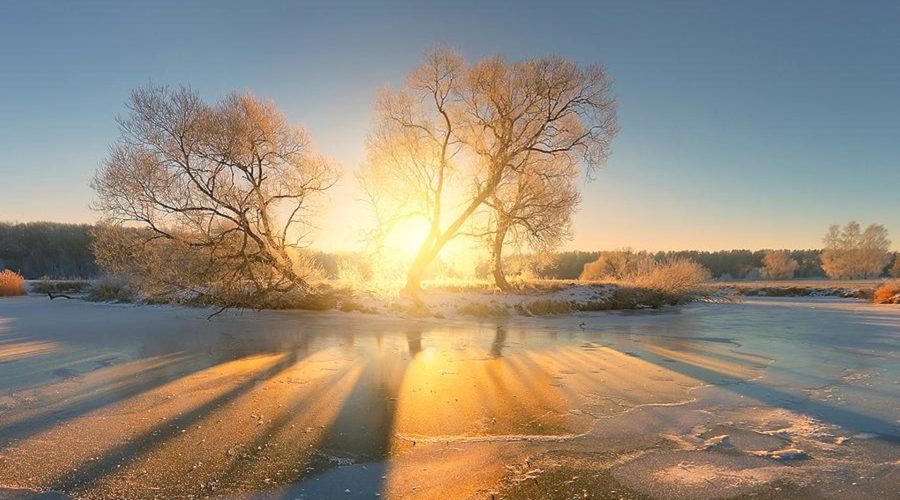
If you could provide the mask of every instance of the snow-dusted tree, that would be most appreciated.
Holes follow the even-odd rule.
[[[491,272],[496,286],[505,292],[511,289],[505,274],[503,264],[503,252],[505,247],[511,245],[521,250],[526,249],[538,255],[545,254],[557,248],[561,242],[570,236],[571,219],[580,200],[576,183],[578,176],[578,167],[564,158],[538,157],[533,165],[524,166],[499,185],[495,193],[486,203],[489,208],[482,231],[490,244]]]
[[[799,263],[791,257],[790,252],[786,251],[767,250],[763,258],[763,264],[762,273],[765,278],[770,280],[787,279],[793,278],[794,274],[799,267]]]
[[[601,252],[597,259],[584,265],[583,271],[579,278],[580,280],[591,281],[605,280],[616,281],[634,281],[640,276],[647,276],[657,263],[654,256],[645,251],[635,252],[630,249],[618,250]]]
[[[842,228],[837,225],[831,225],[824,239],[824,247],[820,257],[823,269],[828,276],[833,279],[846,278],[866,278],[879,276],[889,261],[889,251],[890,242],[885,228],[877,224],[872,224],[862,231],[858,223],[851,221]]]
[[[822,267],[828,277],[833,279],[850,278],[854,276],[854,249],[859,245],[860,227],[855,221],[851,221],[843,229],[837,224],[831,225],[823,239],[824,245],[820,258]]]
[[[313,151],[307,134],[301,128],[291,125],[271,102],[260,101],[250,95],[231,94],[212,106],[206,103],[191,89],[154,86],[133,91],[127,104],[128,114],[119,119],[120,136],[92,182],[98,196],[97,208],[103,212],[107,226],[98,233],[97,251],[100,264],[126,274],[140,274],[144,283],[176,293],[186,291],[206,297],[211,302],[227,306],[242,297],[256,304],[273,294],[308,289],[308,268],[300,264],[291,249],[303,245],[311,199],[334,184],[336,173],[329,163]],[[133,230],[117,230],[115,225],[135,226]]]
[[[498,57],[486,59],[469,66],[454,51],[436,50],[428,54],[423,65],[412,72],[403,90],[385,92],[376,104],[377,121],[369,141],[369,161],[364,175],[369,186],[392,198],[391,204],[398,212],[424,217],[430,227],[408,272],[406,290],[413,295],[418,294],[423,273],[447,243],[459,234],[473,214],[496,196],[498,188],[506,183],[516,185],[518,176],[534,165],[555,164],[552,159],[582,166],[588,171],[599,166],[608,155],[611,141],[617,131],[615,103],[610,94],[611,83],[600,66],[581,67],[563,58],[549,57],[510,63]],[[449,207],[445,196],[451,189],[467,193],[461,205]]]
[[[858,253],[859,272],[860,271],[864,279],[879,277],[890,262],[890,253],[889,251],[891,242],[888,236],[888,232],[884,226],[877,224],[871,224],[862,232]]]

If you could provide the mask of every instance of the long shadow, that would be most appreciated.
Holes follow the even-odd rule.
[[[57,425],[100,409],[107,406],[155,389],[165,384],[189,375],[213,365],[193,362],[193,357],[176,363],[168,363],[113,379],[100,386],[94,385],[89,388],[90,396],[85,398],[74,395],[68,399],[78,400],[73,404],[67,404],[64,400],[60,406],[54,405],[47,411],[16,423],[0,426],[0,441],[27,438]]]
[[[166,384],[230,361],[258,354],[270,354],[308,348],[313,334],[304,334],[300,337],[288,337],[275,332],[262,332],[251,337],[238,336],[228,332],[212,332],[208,335],[181,334],[162,331],[158,336],[139,336],[134,342],[139,346],[129,362],[99,366],[104,370],[123,370],[127,363],[139,363],[160,358],[160,364],[146,369],[138,369],[106,378],[98,370],[65,372],[64,377],[53,376],[54,360],[48,360],[43,378],[51,378],[57,383],[70,377],[99,375],[103,382],[87,384],[81,393],[68,394],[25,420],[0,426],[0,441],[28,438],[55,426],[151,391]],[[101,346],[95,346],[92,339],[76,350],[96,356]],[[53,388],[54,383],[44,383],[24,390],[37,391]],[[43,338],[41,332],[23,338]]]
[[[291,428],[294,423],[303,424],[298,418],[302,418],[302,411],[323,403],[322,399],[346,377],[350,374],[352,367],[347,367],[331,375],[317,387],[302,397],[296,399],[281,412],[280,416],[270,422],[258,436],[244,447],[251,452],[263,448],[270,442],[272,437]],[[240,474],[249,470],[241,467],[249,464],[236,459],[226,467],[218,476],[220,482],[226,489],[231,485],[240,483]],[[305,471],[308,465],[308,450],[299,446],[290,449],[291,458],[280,457],[280,463]],[[305,473],[297,474],[296,480],[300,480]],[[300,464],[304,467],[296,467]],[[252,464],[248,465],[252,468]]]
[[[312,465],[310,473],[298,482],[280,490],[253,496],[253,498],[370,498],[385,494],[388,464],[397,412],[397,397],[408,367],[422,351],[421,331],[410,331],[406,333],[409,359],[392,359],[392,354],[369,360],[334,419],[316,447],[321,454],[319,462]]]
[[[752,380],[748,381],[680,360],[674,363],[663,363],[662,357],[648,352],[644,359],[658,365],[713,385],[725,388],[730,391],[758,401],[766,405],[792,410],[812,416],[824,422],[837,425],[854,432],[876,433],[877,438],[892,443],[900,443],[900,436],[896,423],[885,419],[863,414],[848,408],[843,408],[823,403],[803,395],[795,394]]]
[[[52,490],[67,492],[77,491],[86,489],[103,477],[123,465],[135,461],[141,455],[158,448],[164,443],[180,435],[180,429],[200,420],[220,407],[250,391],[262,383],[275,377],[287,370],[309,354],[308,350],[301,355],[298,351],[292,351],[266,370],[207,402],[175,418],[156,425],[145,431],[133,439],[108,451],[100,458],[81,465],[72,472],[55,480],[49,485]]]

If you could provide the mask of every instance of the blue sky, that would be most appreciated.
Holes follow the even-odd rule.
[[[346,174],[331,200],[337,205],[355,194],[352,173],[361,163],[374,92],[381,86],[400,83],[425,50],[438,45],[457,47],[470,60],[499,53],[512,60],[554,53],[585,63],[602,63],[614,79],[621,127],[610,161],[591,183],[583,184],[583,201],[569,248],[721,249],[726,248],[817,247],[828,224],[853,220],[884,223],[900,249],[900,2],[470,2],[323,2],[319,6],[297,2],[22,2],[0,3],[0,220],[92,221],[90,178],[116,136],[115,122],[130,89],[149,83],[189,84],[211,100],[237,89],[275,100],[292,121],[306,125],[320,150],[340,162]],[[319,236],[318,246],[337,249],[355,238],[350,213],[324,208]]]

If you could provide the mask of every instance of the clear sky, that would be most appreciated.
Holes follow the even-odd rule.
[[[438,45],[455,47],[470,59],[499,54],[513,60],[555,53],[586,63],[602,63],[614,79],[621,129],[610,160],[594,181],[583,185],[583,201],[569,248],[604,249],[628,246],[645,249],[818,247],[828,224],[851,220],[883,223],[900,249],[900,2],[803,1],[745,2],[486,2],[482,1],[402,2],[273,2],[255,1],[49,2],[25,0],[0,2],[0,220],[95,221],[98,215],[90,210],[90,178],[117,135],[115,122],[130,89],[150,83],[189,84],[211,100],[233,90],[246,90],[275,101],[291,120],[307,126],[320,150],[338,161],[346,173],[321,221],[316,245],[328,249],[342,248],[357,238],[354,228],[360,217],[348,208],[355,189],[352,173],[362,160],[374,92],[381,86],[400,83],[426,50]]]

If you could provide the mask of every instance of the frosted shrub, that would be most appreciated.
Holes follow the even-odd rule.
[[[24,283],[24,278],[19,274],[11,270],[3,270],[0,274],[0,296],[12,296],[25,295],[26,293]]]
[[[604,280],[609,281],[635,281],[638,277],[648,274],[656,264],[653,256],[646,252],[635,252],[629,249],[621,250],[602,252],[596,261],[585,264],[584,269],[580,277],[581,280],[590,281]]]
[[[900,304],[900,279],[886,281],[874,292],[873,302],[877,304]]]
[[[134,297],[134,293],[126,282],[120,278],[110,276],[106,276],[93,283],[88,292],[87,300],[98,302],[131,302]]]
[[[637,278],[635,282],[639,285],[675,295],[682,295],[695,294],[703,291],[706,282],[710,280],[710,274],[708,270],[699,264],[687,258],[673,258],[657,264],[647,273]]]

